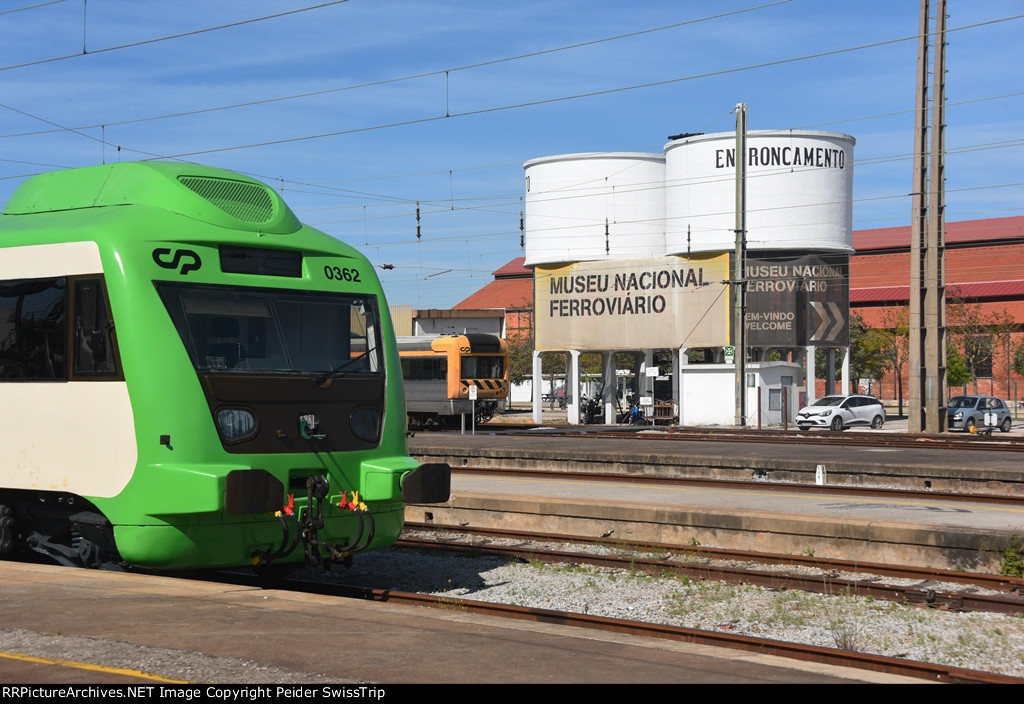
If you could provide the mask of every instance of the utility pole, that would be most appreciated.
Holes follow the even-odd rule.
[[[746,374],[745,295],[746,207],[745,181],[746,173],[746,137],[747,125],[746,104],[739,102],[736,106],[736,136],[735,159],[736,170],[735,235],[735,251],[731,279],[734,312],[733,319],[733,334],[732,339],[734,348],[736,410],[735,425],[743,428],[746,424]]]
[[[908,431],[913,432],[942,433],[946,427],[946,353],[944,255],[944,155],[945,0],[937,0],[935,26],[934,88],[931,111],[932,121],[930,147],[928,137],[928,84],[929,0],[921,0],[914,149],[914,170],[912,199],[910,307],[910,390]]]

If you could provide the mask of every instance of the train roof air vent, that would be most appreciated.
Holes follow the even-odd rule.
[[[265,187],[259,184],[227,179],[182,175],[178,177],[179,182],[226,213],[242,221],[255,224],[268,222],[274,217],[274,201]]]

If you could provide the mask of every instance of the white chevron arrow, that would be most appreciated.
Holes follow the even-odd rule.
[[[811,305],[822,321],[815,330],[811,339],[814,341],[824,341],[834,339],[842,329],[843,321],[838,304],[832,302],[824,303],[812,301]]]

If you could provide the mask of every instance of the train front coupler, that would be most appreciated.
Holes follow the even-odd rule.
[[[355,538],[345,545],[327,542],[319,539],[319,532],[327,525],[324,516],[324,508],[328,501],[330,490],[329,482],[326,476],[309,476],[306,481],[307,493],[307,503],[300,522],[302,539],[304,544],[306,563],[310,565],[322,564],[327,568],[332,561],[342,560],[346,566],[350,566],[352,553],[367,549],[374,539],[375,533],[375,525],[372,515],[365,503],[359,501],[357,490],[352,492],[352,499],[348,500],[348,492],[342,492],[338,505],[339,509],[352,511],[358,520]]]

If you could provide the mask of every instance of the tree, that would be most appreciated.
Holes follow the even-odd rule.
[[[965,358],[952,343],[947,343],[947,357],[946,364],[947,386],[962,386],[972,381],[974,378],[969,369]]]
[[[1001,347],[1009,358],[1009,334],[1017,327],[1011,315],[1006,311],[985,315],[981,304],[965,300],[957,287],[949,287],[947,291],[947,340],[962,358],[966,369],[966,380],[954,381],[947,363],[947,386],[962,386],[974,381],[973,393],[978,393],[977,383],[978,377],[994,377],[993,361],[995,353]]]
[[[898,403],[898,415],[903,416],[903,371],[910,358],[909,329],[909,307],[888,308],[883,317],[883,323],[885,327],[874,330],[872,332],[880,357],[892,370],[894,378],[894,385]]]
[[[850,334],[850,372],[853,380],[866,379],[878,380],[882,378],[886,369],[886,361],[881,355],[880,345],[881,341],[872,329],[868,328],[861,315],[853,314],[850,318],[849,328]],[[826,350],[822,348],[815,348],[815,373],[818,378],[827,378],[827,368]],[[833,381],[839,380],[840,371],[837,367]]]
[[[953,295],[948,310],[949,317],[955,324],[955,331],[948,335],[946,364],[947,386],[964,386],[975,379],[974,371],[983,365],[986,357],[991,358],[992,346],[985,344],[993,330],[1009,330],[1013,323],[1006,314],[983,317],[980,305],[970,304]],[[903,372],[910,359],[909,330],[909,308],[903,307],[891,308],[883,315],[884,327],[872,331],[880,356],[892,370],[899,407],[899,415],[903,415]],[[1024,344],[1021,350],[1021,370],[1024,371]],[[969,356],[960,352],[961,346],[969,350]]]
[[[947,363],[947,386],[962,386],[974,380],[974,393],[978,392],[976,379],[980,376],[991,376],[992,356],[993,351],[990,322],[984,318],[981,303],[970,303],[965,300],[957,287],[949,287],[947,291],[947,340],[962,359],[968,378],[964,381],[954,381],[949,372]]]
[[[851,373],[854,379],[871,379],[876,381],[882,378],[886,369],[886,362],[880,355],[879,340],[860,315],[855,314],[850,317],[850,359]]]
[[[506,338],[509,354],[509,378],[510,384],[520,384],[532,381],[533,375],[534,331],[533,319],[531,315],[525,319],[526,324],[522,325]],[[566,353],[562,352],[541,352],[541,361],[543,373],[548,379],[551,392],[552,408],[554,405],[557,379],[564,379],[567,369]],[[524,319],[520,318],[521,324]]]
[[[1013,353],[1011,342],[1011,334],[1018,329],[1018,325],[1010,313],[1005,309],[999,313],[992,314],[990,318],[990,328],[994,352],[1001,352],[1006,358],[1005,372],[1006,394],[1010,395],[1012,359]],[[996,372],[993,367],[993,378]]]
[[[516,385],[531,381],[533,371],[533,341],[531,335],[518,335],[507,340],[509,355],[509,379],[511,384]]]
[[[1013,370],[1019,375],[1024,376],[1024,343],[1023,343],[1017,347],[1013,355]]]

